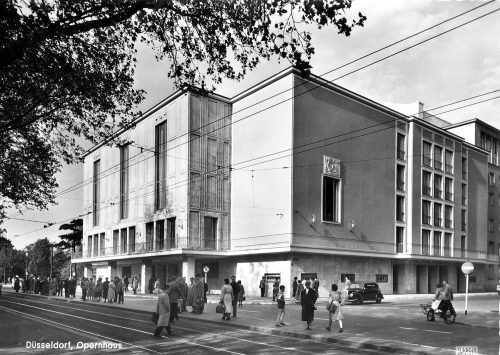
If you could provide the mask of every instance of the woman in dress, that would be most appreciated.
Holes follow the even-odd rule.
[[[296,303],[301,303],[301,294],[304,287],[301,280],[298,280],[297,287],[297,291],[295,297]]]
[[[244,287],[241,283],[241,280],[238,280],[239,291],[238,295],[238,299],[239,307],[242,307],[242,303],[245,299],[245,291]]]
[[[109,303],[113,303],[115,297],[116,287],[115,283],[112,281],[110,281],[108,287],[108,301]]]
[[[223,320],[230,320],[230,316],[233,311],[232,304],[233,298],[234,300],[233,290],[231,286],[229,284],[229,279],[225,278],[227,279],[224,279],[224,283],[225,283],[221,290],[220,297],[220,303],[225,305],[224,313],[222,319]]]
[[[329,325],[324,329],[331,331],[332,321],[338,321],[340,329],[339,328],[339,333],[343,333],[343,326],[342,321],[344,318],[342,310],[342,307],[345,303],[345,298],[342,292],[338,292],[338,287],[336,284],[332,284],[331,291],[329,294],[328,306],[329,314]]]

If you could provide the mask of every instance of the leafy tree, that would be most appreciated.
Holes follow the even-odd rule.
[[[67,256],[68,254],[71,261],[71,254],[76,252],[77,247],[81,247],[83,238],[83,219],[76,219],[71,221],[60,226],[58,230],[66,230],[71,232],[69,233],[58,236],[62,240],[56,244],[59,250],[64,251]],[[75,275],[77,272],[77,266],[75,263],[74,269]],[[71,275],[71,269],[69,273]],[[61,272],[66,273],[61,270]],[[71,268],[71,265],[68,266]]]
[[[310,68],[309,62],[314,52],[310,33],[296,26],[312,24],[320,28],[329,25],[335,26],[339,33],[348,36],[355,26],[362,26],[366,19],[361,13],[348,21],[346,13],[354,0],[81,0],[0,0],[0,153],[0,223],[5,216],[5,207],[43,208],[53,202],[57,185],[53,175],[61,168],[61,161],[76,163],[83,151],[74,138],[80,136],[95,144],[107,139],[114,130],[126,126],[141,113],[135,110],[144,97],[144,91],[133,87],[137,44],[141,41],[156,49],[158,59],[166,59],[171,63],[167,75],[179,85],[188,84],[210,89],[224,78],[239,80],[262,61],[274,56],[290,62],[307,74]]]
[[[28,273],[46,277],[50,275],[51,259],[51,244],[47,238],[42,238],[44,239],[39,239],[26,247],[28,253]]]

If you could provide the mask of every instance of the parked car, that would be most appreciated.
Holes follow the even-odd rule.
[[[500,296],[500,285],[497,285],[497,292]]]
[[[354,304],[360,304],[366,301],[374,301],[379,304],[384,297],[381,292],[377,283],[373,282],[355,282],[350,285],[348,292],[348,296],[347,301],[351,302]]]

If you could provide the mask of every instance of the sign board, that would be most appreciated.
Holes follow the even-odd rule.
[[[209,271],[210,270],[208,266],[204,266],[203,270],[205,272],[203,273],[208,273]]]
[[[474,267],[472,263],[470,262],[465,262],[461,267],[462,272],[467,275],[471,274],[474,270]]]

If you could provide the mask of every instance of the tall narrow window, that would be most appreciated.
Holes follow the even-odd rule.
[[[489,184],[491,185],[495,185],[495,174],[493,173],[489,173]]]
[[[422,201],[422,224],[429,225],[431,224],[431,202],[429,201],[424,201],[426,200]]]
[[[176,222],[176,218],[174,217],[172,218],[168,218],[167,221],[167,248],[177,248],[176,237],[176,232],[175,228]]]
[[[452,228],[453,226],[453,206],[445,205],[445,227],[448,228]]]
[[[461,221],[461,229],[462,231],[466,231],[467,229],[466,211],[467,210],[462,210],[461,213],[462,220]]]
[[[114,230],[113,233],[113,254],[117,255],[119,248],[118,250],[119,240],[119,230]]]
[[[133,227],[129,227],[128,234],[128,252],[130,253],[134,253],[135,251],[136,244],[135,237],[136,232],[135,231],[135,226],[131,226]]]
[[[167,167],[167,123],[166,121],[156,126],[155,135],[155,203],[157,211],[166,207],[166,199],[167,193],[166,189]]]
[[[93,212],[92,210],[93,216],[93,225],[98,226],[100,222],[100,160],[96,160],[93,165]]]
[[[98,245],[99,239],[99,235],[97,234],[96,233],[93,237],[93,256],[98,256],[99,250],[99,243]]]
[[[467,178],[467,173],[468,169],[467,164],[467,159],[466,157],[462,157],[462,179],[466,180]]]
[[[434,241],[433,250],[433,255],[441,255],[441,232],[435,231],[434,232],[434,238],[433,243]]]
[[[434,203],[434,226],[442,226],[442,219],[441,215],[442,211],[442,205],[439,203]]]
[[[404,221],[405,207],[405,201],[404,196],[397,195],[396,198],[396,220],[402,222]]]
[[[453,172],[453,152],[449,150],[445,150],[445,171],[448,173],[452,174]]]
[[[422,254],[425,255],[429,255],[430,253],[430,231],[428,230],[422,230]]]
[[[441,175],[435,174],[434,177],[434,197],[437,198],[442,198],[442,180],[443,180]]]
[[[423,158],[422,164],[426,166],[431,166],[432,158],[431,159],[432,151],[432,147],[431,143],[423,141],[423,154],[422,158]]]
[[[331,222],[340,223],[340,180],[327,176],[323,176],[323,221],[327,222]]]
[[[156,250],[163,250],[165,247],[165,243],[164,224],[164,220],[161,220],[156,222]]]
[[[430,196],[431,194],[432,187],[431,186],[431,173],[427,171],[423,171],[422,174],[422,194],[425,195]]]
[[[153,245],[153,240],[154,226],[154,222],[148,222],[150,223],[146,223],[146,249],[147,251],[151,251],[154,250]]]
[[[122,228],[120,231],[120,242],[121,248],[120,252],[123,253],[127,253],[127,242],[128,244],[127,237],[127,230],[126,228]]]
[[[397,136],[397,158],[401,160],[405,160],[405,136],[402,134],[398,133]]]
[[[453,199],[453,180],[449,178],[445,178],[445,199],[449,201],[452,201]]]
[[[442,160],[443,162],[442,153],[442,148],[438,146],[435,146],[434,149],[434,168],[440,170],[442,170],[442,164],[443,166]]]
[[[120,219],[124,219],[128,218],[128,211],[129,189],[129,146],[128,145],[120,147]]]
[[[106,248],[105,241],[105,233],[101,233],[100,236],[99,248],[100,250],[99,255],[105,255]]]
[[[89,235],[87,239],[87,256],[90,257],[92,256],[92,242],[93,238],[92,235]]]
[[[462,205],[467,205],[467,187],[466,189],[467,185],[466,184],[462,184]]]
[[[403,165],[399,165],[398,163],[397,167],[396,186],[396,188],[400,191],[405,191],[405,168]]]
[[[404,249],[403,250],[404,236],[404,228],[402,227],[396,227],[396,249],[398,253],[402,253]]]
[[[217,231],[217,218],[208,217],[204,217],[204,241],[205,249],[215,249],[216,245]]]

